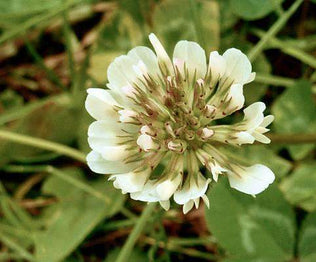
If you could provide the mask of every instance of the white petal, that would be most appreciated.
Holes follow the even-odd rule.
[[[210,203],[208,197],[205,195],[203,195],[202,198],[205,204],[208,208],[210,207]]]
[[[195,208],[197,209],[199,207],[200,199],[201,198],[197,198],[193,200],[194,202]]]
[[[137,140],[137,143],[140,147],[142,149],[145,151],[148,151],[152,149],[157,149],[158,147],[158,146],[153,140],[151,136],[146,134],[143,134],[139,136]]]
[[[141,46],[140,46],[132,49],[132,50],[128,52],[128,56],[132,58],[136,61],[142,61],[146,67],[147,70],[150,75],[155,76],[160,74],[160,70],[158,65],[158,61],[157,57],[151,49],[147,47]]]
[[[257,132],[253,132],[252,135],[258,142],[266,144],[268,144],[272,141],[269,138],[264,135],[260,134],[262,133]]]
[[[245,100],[243,93],[243,85],[239,84],[234,84],[230,87],[229,96],[231,99],[229,105],[228,113],[231,113],[236,111],[243,107]]]
[[[214,135],[214,131],[211,129],[207,128],[203,128],[202,131],[201,137],[204,139],[207,139],[213,136]]]
[[[132,153],[127,150],[125,145],[120,145],[118,146],[107,146],[103,148],[99,151],[104,159],[111,161],[116,161],[123,160]]]
[[[91,123],[88,130],[88,136],[93,137],[98,137],[108,139],[113,139],[118,135],[122,135],[125,133],[121,130],[128,127],[129,126],[113,121],[96,121],[92,123]]]
[[[159,202],[161,206],[164,210],[168,211],[170,207],[170,201],[168,200],[166,201],[159,201]]]
[[[264,111],[266,107],[264,103],[262,102],[256,102],[247,107],[244,111],[245,116],[243,121],[245,122],[247,130],[248,129],[250,129],[258,127],[263,121],[264,119],[263,111]]]
[[[133,117],[137,116],[137,113],[135,111],[129,110],[122,110],[118,111],[118,112],[120,116],[119,119],[122,122],[132,122],[134,121]]]
[[[194,202],[195,201],[191,200],[190,201],[184,204],[183,207],[183,213],[186,214],[193,208]]]
[[[269,115],[265,117],[264,118],[261,124],[259,125],[262,127],[266,127],[272,123],[274,119],[274,116],[273,115]]]
[[[108,138],[92,137],[88,137],[88,141],[90,148],[100,153],[102,153],[105,147],[111,146],[115,146],[119,144],[122,140],[116,136],[112,138],[114,139]]]
[[[110,105],[115,106],[113,105],[119,106],[119,105],[115,99],[113,97],[110,90],[107,90],[99,88],[90,88],[86,90],[88,94],[96,97]]]
[[[127,172],[134,169],[137,164],[136,163],[126,164],[125,164],[120,161],[119,162],[106,160],[98,153],[94,151],[91,151],[87,156],[87,163],[89,167],[93,172],[101,174],[111,174]]]
[[[256,77],[256,73],[254,72],[252,72],[249,77],[246,83],[244,84],[247,84],[253,81],[254,81],[255,77]]]
[[[121,92],[121,88],[123,87],[132,85],[137,80],[138,76],[134,70],[132,66],[136,65],[136,61],[132,59],[132,58],[125,55],[124,55],[117,57],[109,66],[107,72],[107,77],[109,82],[108,87],[113,90],[118,94],[122,93]]]
[[[263,165],[257,164],[250,167],[245,168],[245,170],[237,175],[235,174],[231,174],[228,176],[229,182],[231,187],[236,189],[246,194],[255,195],[263,191],[274,181],[275,177],[273,172],[267,167]]]
[[[156,202],[160,201],[160,199],[155,189],[156,187],[156,180],[151,180],[147,181],[144,187],[141,191],[133,193],[130,194],[131,198],[135,200],[138,200],[146,202]]]
[[[169,73],[173,72],[173,66],[169,56],[168,55],[161,43],[158,39],[155,34],[151,33],[149,36],[149,39],[151,43],[154,48],[158,58],[158,61],[162,62],[165,66]]]
[[[90,115],[94,118],[98,120],[103,120],[111,118],[115,118],[117,114],[116,113],[113,108],[114,105],[118,105],[111,95],[108,90],[93,88],[87,89],[88,95],[86,99],[85,104],[86,109]]]
[[[165,201],[166,200],[170,200],[168,199],[172,196],[179,186],[182,180],[182,176],[180,174],[178,175],[177,175],[175,179],[172,180],[168,179],[158,184],[156,188],[157,193],[161,200]]]
[[[135,135],[138,131],[138,127],[134,125],[125,123],[120,123],[115,121],[111,121],[109,120],[105,121],[101,120],[102,121],[96,121],[92,123],[89,127],[88,132],[88,136],[98,137],[103,138],[101,137],[108,138],[112,138],[116,136],[119,136],[126,135],[126,131],[130,133],[135,133]]]
[[[205,51],[201,48],[199,44],[190,41],[182,40],[177,43],[175,47],[173,55],[173,59],[179,59],[183,61],[189,73],[190,78],[192,79],[196,71],[196,79],[203,78],[205,77],[206,71],[207,70],[206,61]],[[184,73],[184,68],[182,67],[183,68],[178,68],[182,74],[182,75],[186,75]]]
[[[146,171],[136,173],[132,172],[121,174],[112,175],[109,179],[110,180],[114,180],[113,184],[115,188],[120,189],[124,192],[131,193],[140,191],[143,189],[144,185],[150,174],[150,170],[144,170]]]
[[[252,67],[250,62],[246,55],[241,52],[240,50],[233,48],[226,50],[223,56],[226,61],[227,68],[226,69],[225,75],[231,79],[233,79],[235,83],[246,84],[249,78],[250,78]]]
[[[241,131],[243,132],[239,132],[235,134],[235,137],[237,137],[237,139],[233,141],[237,144],[253,144],[255,140],[255,139],[252,135],[247,132]]]
[[[203,175],[199,173],[196,184],[195,179],[190,177],[185,183],[185,184],[182,189],[175,192],[174,194],[174,198],[175,202],[181,205],[182,205],[186,203],[191,200],[198,198],[204,195],[208,187],[208,185],[211,181],[210,179],[206,179]]]
[[[225,74],[226,68],[226,62],[224,58],[216,51],[214,51],[210,53],[209,62],[209,69],[211,72],[212,79],[211,80],[212,85],[213,85],[218,81],[219,77],[221,77]]]
[[[212,176],[215,182],[219,181],[218,180],[219,173],[220,174],[224,173],[222,172],[227,172],[227,169],[223,168],[216,162],[215,163],[215,164],[210,163],[212,164],[210,164]]]

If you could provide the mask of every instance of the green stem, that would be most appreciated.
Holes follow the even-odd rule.
[[[156,203],[149,203],[145,208],[132,231],[120,252],[117,259],[116,258],[116,262],[122,262],[129,261],[130,255],[131,252],[136,242],[143,230],[146,226],[148,221],[151,217],[152,213],[156,206]]]
[[[271,139],[271,143],[274,144],[301,144],[316,143],[316,134],[267,134],[267,136]]]
[[[220,257],[211,253],[208,253],[204,252],[191,248],[185,248],[174,244],[170,242],[165,243],[167,242],[157,241],[156,239],[148,237],[145,237],[141,239],[146,243],[150,244],[151,245],[156,245],[163,249],[169,250],[169,251],[187,255],[187,256],[201,258],[199,259],[204,259],[208,261],[212,260],[216,261],[220,261]]]
[[[21,144],[27,145],[43,149],[51,151],[70,157],[83,163],[86,163],[86,158],[85,154],[77,150],[67,146],[57,143],[45,140],[46,139],[36,138],[16,133],[2,130],[0,130],[0,139],[2,139],[15,142]]]
[[[290,87],[294,85],[295,84],[295,80],[294,79],[277,76],[273,75],[263,74],[257,73],[254,81],[259,83],[271,85],[278,86]]]
[[[286,23],[287,21],[297,9],[303,1],[304,0],[296,0],[289,9],[282,14],[278,19],[270,28],[266,33],[260,40],[250,51],[248,55],[250,61],[254,61],[255,59],[260,53],[268,42],[270,38],[276,35],[282,28]]]
[[[274,37],[271,37],[268,41],[272,48],[277,48],[281,50],[283,52],[293,57],[314,68],[316,68],[316,59],[311,55],[303,51],[296,47],[292,46],[289,44],[283,41],[281,41]],[[254,33],[259,36],[263,36],[264,32],[260,30],[254,30]]]

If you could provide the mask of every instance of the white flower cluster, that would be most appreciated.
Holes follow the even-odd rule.
[[[172,195],[175,202],[183,206],[184,213],[199,205],[200,197],[209,207],[209,201],[205,194],[211,180],[217,181],[219,175],[226,175],[232,187],[247,194],[256,195],[268,187],[274,180],[274,174],[268,167],[258,164],[248,167],[243,166],[225,156],[217,147],[221,144],[237,145],[251,144],[256,140],[264,144],[271,141],[263,134],[268,131],[267,126],[274,120],[272,115],[264,117],[265,104],[261,102],[254,103],[243,110],[245,116],[241,122],[231,125],[221,125],[219,120],[244,107],[243,85],[253,81],[255,74],[247,57],[240,51],[233,48],[229,49],[222,55],[211,51],[208,65],[205,52],[196,42],[182,41],[176,43],[172,61],[155,35],[151,34],[149,38],[155,50],[156,54],[149,48],[140,46],[117,58],[110,65],[107,72],[109,90],[89,88],[85,108],[96,121],[89,126],[88,141],[92,150],[87,157],[88,166],[96,173],[109,174],[114,186],[124,193],[129,193],[132,199],[150,202],[159,202],[164,209],[169,209]],[[199,170],[204,165],[213,177],[208,177]]]

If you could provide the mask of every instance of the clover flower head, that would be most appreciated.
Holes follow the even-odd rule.
[[[209,201],[205,194],[211,181],[217,182],[219,176],[224,175],[228,177],[231,187],[248,194],[255,195],[266,189],[274,180],[274,173],[267,167],[259,164],[248,167],[243,166],[225,155],[218,148],[220,144],[239,146],[243,144],[252,144],[255,140],[265,144],[271,141],[263,134],[268,131],[267,126],[274,120],[272,115],[264,117],[265,104],[261,102],[254,103],[243,110],[244,117],[241,122],[230,125],[222,124],[221,119],[232,114],[244,106],[243,86],[254,80],[255,74],[247,57],[241,51],[234,48],[229,49],[222,55],[215,51],[210,53],[208,63],[204,50],[195,42],[181,41],[176,44],[172,60],[168,55],[160,42],[154,34],[150,34],[149,38],[155,53],[150,48],[140,46],[117,58],[110,65],[107,72],[108,82],[108,89],[89,88],[85,108],[96,121],[91,124],[88,131],[88,141],[92,150],[87,157],[88,166],[96,173],[109,174],[115,188],[121,189],[123,193],[129,193],[132,199],[148,202],[159,202],[163,208],[169,209],[172,196],[175,202],[183,206],[183,212],[186,213],[194,207],[198,208],[201,198],[208,207]],[[202,165],[209,171],[210,176],[201,172]]]

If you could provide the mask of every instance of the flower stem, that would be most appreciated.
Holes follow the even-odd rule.
[[[0,139],[2,139],[12,141],[17,143],[31,146],[51,151],[70,157],[83,163],[86,163],[86,158],[85,154],[77,150],[70,147],[43,139],[39,138],[35,138],[30,136],[23,135],[8,131],[0,130]]]
[[[311,55],[306,52],[301,50],[295,46],[289,44],[274,37],[271,37],[268,42],[271,44],[271,48],[277,48],[281,50],[283,52],[297,59],[313,68],[316,68],[316,59]],[[264,32],[260,30],[254,30],[255,34],[262,37],[264,34]]]
[[[271,139],[271,143],[274,144],[301,144],[316,143],[316,134],[267,134],[267,136]]]
[[[147,223],[149,218],[151,217],[152,213],[156,206],[156,203],[149,203],[143,211],[135,226],[132,231],[120,252],[116,260],[116,262],[122,262],[129,261],[129,257],[132,250],[136,242]]]
[[[282,14],[279,18],[271,27],[260,40],[250,51],[248,55],[250,61],[254,61],[257,56],[258,56],[270,39],[272,37],[276,35],[282,28],[286,23],[287,21],[297,9],[303,1],[304,0],[296,0],[289,9]]]
[[[273,75],[263,74],[257,73],[259,74],[256,74],[255,82],[265,84],[276,86],[289,87],[294,86],[295,82],[295,80],[294,79],[277,76]]]

